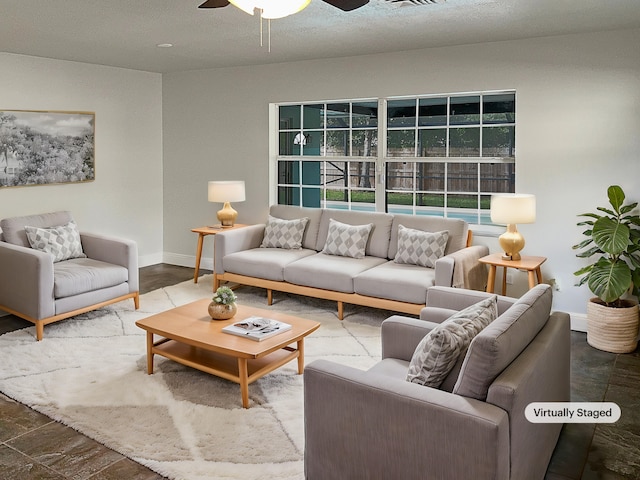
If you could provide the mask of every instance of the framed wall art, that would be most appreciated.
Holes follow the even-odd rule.
[[[95,180],[95,113],[88,112],[0,110],[0,188],[7,187],[86,182]]]

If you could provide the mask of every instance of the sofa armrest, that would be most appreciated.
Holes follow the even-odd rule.
[[[457,312],[457,310],[450,309],[446,308],[426,306],[420,312],[420,319],[424,321],[435,323],[442,323]]]
[[[395,315],[388,318],[382,322],[381,327],[382,359],[393,358],[410,361],[418,344],[437,324],[431,322],[403,316]]]
[[[454,312],[459,311],[495,294],[471,290],[449,287],[440,287],[436,286],[428,289],[426,306],[421,312],[420,319],[436,322],[443,321],[439,318],[441,314],[449,316]],[[498,312],[500,315],[515,303],[518,299],[504,296],[498,295]]]
[[[518,357],[495,379],[489,388],[487,402],[507,411],[510,417],[511,427],[511,438],[510,442],[513,454],[517,461],[511,463],[512,478],[543,478],[562,427],[562,423],[532,423],[527,420],[524,413],[526,406],[533,402],[569,402],[571,398],[571,341],[570,318],[567,313],[554,312],[550,316],[545,326]],[[530,448],[534,443],[537,448]]]
[[[33,319],[41,319],[55,315],[54,296],[54,281],[53,256],[47,253],[29,248],[4,242],[0,242],[0,292],[0,305]]]
[[[507,414],[500,408],[483,402],[371,372],[366,372],[324,360],[316,360],[307,366],[304,373],[305,452],[305,473],[307,480],[326,480],[350,478],[424,479],[426,471],[431,478],[448,479],[467,478],[472,471],[474,480],[493,479],[507,479],[509,475],[509,427]]]
[[[488,275],[486,264],[481,264],[478,260],[489,253],[488,247],[483,245],[474,245],[457,251],[436,260],[435,269],[435,285],[440,286],[448,286],[478,290],[485,290]]]
[[[227,255],[242,251],[260,247],[263,239],[266,226],[265,224],[257,224],[237,229],[225,231],[216,234],[214,238],[214,273],[219,274],[224,273],[223,258]]]
[[[128,270],[128,274],[129,292],[135,292],[139,290],[138,255],[136,241],[103,235],[82,232],[80,233],[84,253],[89,258],[124,267]]]

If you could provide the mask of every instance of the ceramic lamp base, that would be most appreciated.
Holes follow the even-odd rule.
[[[217,217],[222,227],[233,227],[236,219],[238,215],[238,212],[232,208],[229,202],[225,202],[222,209],[217,212]]]
[[[501,259],[517,261],[522,259],[519,252],[525,247],[525,241],[522,235],[517,230],[515,224],[509,224],[506,232],[499,237],[499,243],[504,252],[505,252]]]

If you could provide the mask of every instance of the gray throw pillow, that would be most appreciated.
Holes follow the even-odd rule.
[[[288,220],[276,218],[269,215],[261,247],[266,248],[300,249],[302,246],[302,242],[305,229],[309,219],[306,217],[298,219]]]
[[[493,295],[481,301],[454,314],[427,334],[417,346],[411,359],[406,379],[407,381],[435,388],[439,387],[455,365],[461,353],[468,348],[473,338],[498,317],[497,296]]]
[[[394,259],[395,263],[404,264],[411,264],[431,268],[435,268],[435,262],[444,255],[449,235],[448,231],[432,232],[427,232],[398,225],[398,239],[397,252]]]
[[[49,253],[54,257],[54,263],[73,258],[82,258],[87,257],[83,252],[80,235],[74,220],[65,225],[45,228],[26,226],[24,227],[29,243],[33,249]]]
[[[322,253],[333,255],[350,257],[359,259],[364,258],[365,254],[366,245],[374,224],[360,225],[350,225],[339,222],[333,219],[330,219],[327,238]]]

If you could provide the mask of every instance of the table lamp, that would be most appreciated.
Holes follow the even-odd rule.
[[[245,201],[245,181],[208,181],[208,202],[224,203],[223,208],[217,212],[217,217],[222,227],[225,228],[233,227],[238,214],[236,210],[231,207],[230,202],[236,202]]]
[[[530,194],[505,194],[492,196],[490,209],[491,211],[491,221],[494,223],[507,225],[507,231],[499,237],[499,243],[504,252],[503,259],[516,261],[521,259],[520,251],[524,248],[525,242],[523,237],[516,228],[516,224],[523,224],[535,222],[536,216],[536,203],[535,196]]]

